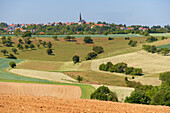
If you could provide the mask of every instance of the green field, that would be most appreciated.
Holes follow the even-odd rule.
[[[170,44],[166,44],[168,45],[165,45],[157,47],[158,48],[165,48],[170,49]]]
[[[70,35],[68,36],[73,36],[78,38],[81,37],[89,36],[92,37],[142,37],[142,35],[136,34],[109,34],[107,35]],[[54,35],[32,35],[32,37],[52,37],[56,35]],[[57,35],[57,37],[64,37],[69,35]],[[0,35],[0,37],[3,36],[16,36],[14,35]],[[20,36],[22,35],[17,35]]]
[[[166,37],[170,36],[170,33],[150,33],[150,36],[166,36]]]
[[[10,73],[6,71],[5,72],[5,68],[9,67],[9,63],[12,62],[18,63],[24,60],[17,60],[4,58],[0,58],[0,79],[3,80],[15,80],[19,81],[19,80],[23,81],[27,81],[42,82],[51,82],[51,81],[39,79],[26,77],[17,75],[15,74]]]

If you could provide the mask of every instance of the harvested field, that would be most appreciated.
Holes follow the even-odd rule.
[[[18,64],[17,67],[17,68],[24,69],[40,70],[41,71],[80,71],[89,70],[90,68],[90,63],[89,61],[85,61],[81,63],[75,64],[71,61],[67,62],[51,61],[43,61],[31,60],[27,60],[25,61],[24,61]]]
[[[99,71],[99,65],[103,63],[112,62],[114,64],[118,63],[123,62],[127,63],[129,67],[142,68],[144,73],[147,74],[145,73],[149,74],[154,73],[159,73],[163,72],[168,71],[170,70],[170,56],[164,56],[154,53],[156,54],[149,53],[142,50],[143,51],[140,51],[132,53],[125,54],[111,57],[97,60],[93,60],[91,64],[91,69],[95,71]]]
[[[134,88],[123,87],[117,86],[110,86],[104,85],[107,87],[111,90],[111,91],[116,93],[119,101],[123,102],[126,97],[129,96],[130,96],[131,92],[135,91],[134,90]],[[102,85],[96,85],[90,84],[97,89],[97,88],[101,86]]]
[[[52,72],[40,71],[25,69],[13,69],[9,70],[10,72],[20,75],[28,77],[35,78],[43,79],[57,82],[70,83],[75,82],[77,81],[73,79],[66,75],[62,73],[56,72]]]
[[[161,80],[159,80],[159,77],[138,77],[138,78],[136,77],[134,80],[135,81],[142,83],[143,85],[153,85],[153,86],[158,86],[161,85],[162,82],[161,82]],[[137,79],[136,78],[137,78]]]
[[[0,95],[0,109],[1,113],[17,113],[21,112],[26,113],[51,113],[57,112],[64,113],[68,113],[91,112],[96,112],[119,113],[169,113],[170,111],[170,107],[164,106],[143,105],[135,104],[123,103],[109,102],[96,100],[78,99],[60,99],[52,97],[42,97],[24,96],[4,95]]]
[[[76,86],[59,85],[52,85],[40,84],[24,83],[12,83],[4,82],[0,82],[0,94],[10,94],[15,95],[32,96],[47,96],[61,98],[80,98],[81,96],[81,91],[80,87]]]

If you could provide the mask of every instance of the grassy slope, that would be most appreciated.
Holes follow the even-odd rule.
[[[35,38],[37,39],[32,39],[33,43],[34,44],[36,45],[37,44],[39,39],[43,39],[42,40],[47,42],[50,41],[53,43],[53,50],[55,55],[47,55],[46,50],[48,48],[45,48],[41,46],[39,50],[36,46],[36,49],[34,50],[29,50],[31,49],[24,51],[18,50],[19,55],[16,55],[17,58],[22,59],[36,60],[47,61],[70,61],[72,60],[72,56],[75,55],[75,54],[80,56],[81,61],[84,61],[87,54],[88,53],[92,51],[92,45],[88,45],[82,44],[83,42],[83,38],[76,38],[79,44],[77,44],[74,42],[67,42],[63,41],[63,38],[59,38],[60,41],[55,41],[51,38]],[[102,58],[116,55],[126,53],[137,51],[141,49],[140,47],[131,48],[128,44],[129,41],[124,39],[123,37],[115,37],[115,40],[110,41],[105,38],[93,38],[95,44],[93,45],[99,45],[103,47],[105,51],[104,53],[98,56],[98,58]],[[145,37],[131,37],[131,39],[136,40],[138,40],[138,42],[145,42],[143,41],[147,38]],[[0,50],[5,49],[10,53],[12,53],[12,47],[4,47],[4,46],[0,48]],[[14,46],[15,48],[18,43],[18,38],[14,37],[16,38],[13,38],[13,42],[15,42]],[[4,57],[3,54],[0,54],[0,57]]]

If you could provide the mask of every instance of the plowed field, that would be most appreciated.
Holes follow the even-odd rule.
[[[123,113],[169,113],[170,111],[170,107],[162,106],[143,105],[135,104],[122,103],[110,102],[94,100],[76,99],[62,99],[51,97],[42,97],[24,96],[4,95],[0,95],[0,109],[1,113],[81,113],[97,113]]]

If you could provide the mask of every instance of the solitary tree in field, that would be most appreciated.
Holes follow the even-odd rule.
[[[25,47],[24,48],[27,50],[29,47],[27,44],[23,46]]]
[[[77,79],[80,84],[80,81],[84,80],[83,79],[83,77],[81,77],[78,75]]]
[[[11,62],[9,63],[10,67],[14,68],[16,65],[16,63],[15,62]]]
[[[51,48],[52,47],[52,43],[50,42],[47,43],[48,48]]]
[[[20,50],[23,50],[23,46],[19,43],[17,46]]]
[[[4,55],[4,56],[9,52],[5,49],[1,50],[1,51]]]
[[[16,48],[12,48],[12,50],[16,55],[17,49]]]
[[[41,43],[43,44],[42,45],[45,47],[46,43],[45,41]]]
[[[53,53],[52,49],[48,48],[47,51],[46,51],[48,55],[51,55]]]
[[[40,44],[37,44],[38,49],[40,46]]]
[[[32,44],[30,44],[30,48],[32,49],[36,47]]]
[[[74,64],[78,63],[79,61],[79,56],[75,55],[74,57],[73,55],[73,60]]]
[[[57,37],[58,36],[53,36],[53,38],[56,42],[58,40]]]
[[[93,43],[93,41],[90,36],[86,36],[86,38],[85,36],[83,41],[86,43]]]
[[[18,43],[23,43],[22,40],[22,39],[17,40],[20,42]]]

